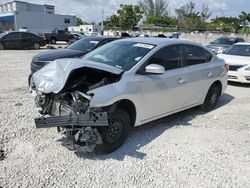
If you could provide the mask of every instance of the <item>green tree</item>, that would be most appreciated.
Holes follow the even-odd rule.
[[[176,18],[168,16],[151,16],[149,17],[148,17],[144,23],[149,24],[162,24],[169,25],[173,26],[171,25],[175,25],[179,22],[178,21]]]
[[[117,14],[114,14],[106,19],[104,23],[105,27],[120,27],[123,29],[130,30],[137,25],[140,20],[142,17],[142,11],[141,11],[139,6],[137,5],[126,4],[122,4],[121,3],[120,8],[117,12]]]
[[[168,11],[167,11],[169,3],[165,0],[141,0],[137,2],[141,8],[143,12],[146,17],[146,18],[154,16],[157,17],[167,16],[168,15]]]
[[[181,27],[183,27],[187,29],[207,29],[208,23],[205,21],[211,16],[211,12],[209,10],[208,6],[205,4],[203,4],[201,12],[198,12],[195,8],[195,3],[192,1],[185,4],[179,8],[175,10],[179,23],[177,24]]]
[[[225,32],[238,32],[241,27],[240,25],[240,21],[239,18],[235,17],[216,17],[216,18],[211,20],[210,27],[210,29],[215,30],[219,30]]]
[[[239,16],[239,19],[240,23],[243,27],[243,34],[245,31],[246,26],[250,24],[250,13],[247,13],[245,12],[243,10]]]
[[[87,24],[86,22],[82,21],[82,19],[78,17],[77,18],[77,26]]]
[[[118,12],[119,24],[122,29],[131,29],[138,24],[138,23],[142,17],[142,11],[141,11],[139,6],[137,5],[131,5],[121,4],[120,6],[120,10],[118,10]]]

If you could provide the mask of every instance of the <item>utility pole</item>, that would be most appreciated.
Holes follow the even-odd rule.
[[[102,7],[102,16],[101,29],[101,35],[104,35],[104,24],[103,26],[104,18],[104,9]]]

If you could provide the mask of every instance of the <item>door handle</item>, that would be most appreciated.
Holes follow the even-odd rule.
[[[208,72],[207,75],[209,78],[213,76],[213,73],[212,72]]]
[[[187,81],[185,80],[184,79],[180,77],[181,78],[177,78],[179,79],[177,80],[179,84],[183,84]]]

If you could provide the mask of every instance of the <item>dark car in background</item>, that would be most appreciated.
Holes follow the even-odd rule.
[[[118,38],[107,36],[94,36],[90,37],[84,37],[65,48],[63,49],[58,49],[41,53],[37,55],[32,58],[31,67],[31,73],[28,79],[30,85],[30,79],[33,73],[34,73],[39,70],[46,65],[53,61],[57,59],[68,58],[75,58],[80,57],[93,50],[105,44],[118,39],[120,38]]]
[[[63,41],[68,42],[72,39],[74,39],[74,36],[68,31],[62,30],[58,30],[56,29],[54,30],[50,33],[44,33],[43,35],[46,42],[47,43],[56,44],[57,41]]]
[[[26,32],[11,32],[7,33],[4,33],[0,34],[0,50],[9,49],[26,49],[24,48],[33,49],[40,49],[41,46],[45,46],[46,44],[42,37],[36,35],[32,33]]]
[[[228,49],[233,45],[239,42],[245,42],[245,40],[243,38],[239,37],[228,37],[224,36],[219,38],[218,38],[215,40],[211,42],[210,43],[210,44],[206,46],[212,51],[217,54],[222,53],[226,51]]]

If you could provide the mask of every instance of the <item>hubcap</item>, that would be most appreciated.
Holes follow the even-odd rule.
[[[35,49],[39,49],[39,44],[37,43],[35,43],[34,46]]]
[[[120,120],[116,119],[117,120],[112,120],[111,124],[107,131],[107,140],[109,143],[113,143],[117,141],[120,137],[122,133],[122,130],[123,124]]]
[[[214,90],[211,95],[210,100],[210,104],[213,105],[217,102],[218,96],[218,89],[217,88],[215,89]]]

